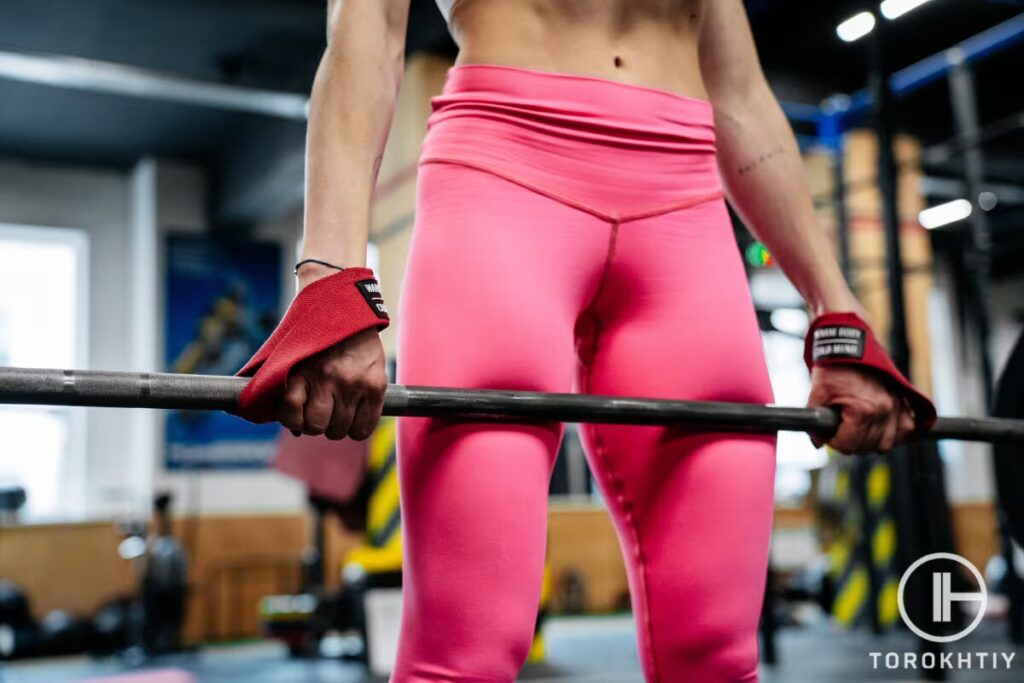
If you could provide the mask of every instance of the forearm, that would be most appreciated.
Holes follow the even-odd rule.
[[[720,171],[731,203],[746,225],[767,247],[784,272],[803,297],[813,315],[838,310],[863,312],[843,278],[831,245],[817,218],[805,179],[805,171],[793,133],[780,107],[765,83],[751,86],[745,95],[724,103],[716,102],[716,123]]]
[[[369,224],[370,202],[391,122],[403,67],[406,13],[395,7],[401,4],[388,0],[335,0],[330,8],[328,45],[317,72],[312,91],[307,132],[305,212],[302,258],[317,258],[344,266],[364,266]]]

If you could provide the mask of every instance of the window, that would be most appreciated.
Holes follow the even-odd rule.
[[[80,230],[0,225],[0,366],[65,368],[84,367],[87,361],[87,272],[88,242],[86,234]],[[85,413],[80,409],[57,406],[2,406],[0,410],[0,486],[22,486],[27,492],[27,503],[23,513],[29,519],[74,515],[81,511],[84,489],[81,485],[85,463]]]

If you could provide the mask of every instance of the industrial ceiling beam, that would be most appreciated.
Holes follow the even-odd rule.
[[[8,51],[0,51],[0,78],[36,84],[107,94],[275,117],[304,122],[308,109],[308,97],[298,94],[202,81],[137,67],[69,56]]]

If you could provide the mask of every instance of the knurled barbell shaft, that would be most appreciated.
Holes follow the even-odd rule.
[[[386,391],[384,414],[393,416],[436,417],[469,421],[546,421],[649,425],[686,425],[711,430],[763,433],[780,431],[802,431],[823,436],[833,434],[839,422],[838,414],[826,408],[812,409],[755,404],[672,400],[591,395],[390,385]],[[0,367],[0,403],[161,409],[233,411],[248,379],[224,376]],[[926,436],[933,439],[1024,442],[1024,419],[941,417]]]

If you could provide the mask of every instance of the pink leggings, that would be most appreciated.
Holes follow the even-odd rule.
[[[452,68],[443,94],[435,99],[418,178],[417,217],[399,311],[398,380],[406,384],[749,402],[772,401],[759,332],[717,172],[712,111],[708,102],[599,79],[478,65]],[[626,564],[643,668],[648,681],[709,683],[757,680],[757,628],[762,602],[773,508],[775,437],[614,425],[583,425],[581,430],[588,459],[612,516]],[[405,597],[399,654],[392,681],[513,681],[527,654],[534,628],[545,556],[548,484],[563,427],[559,425],[477,424],[411,418],[399,420],[398,456],[405,541]]]

